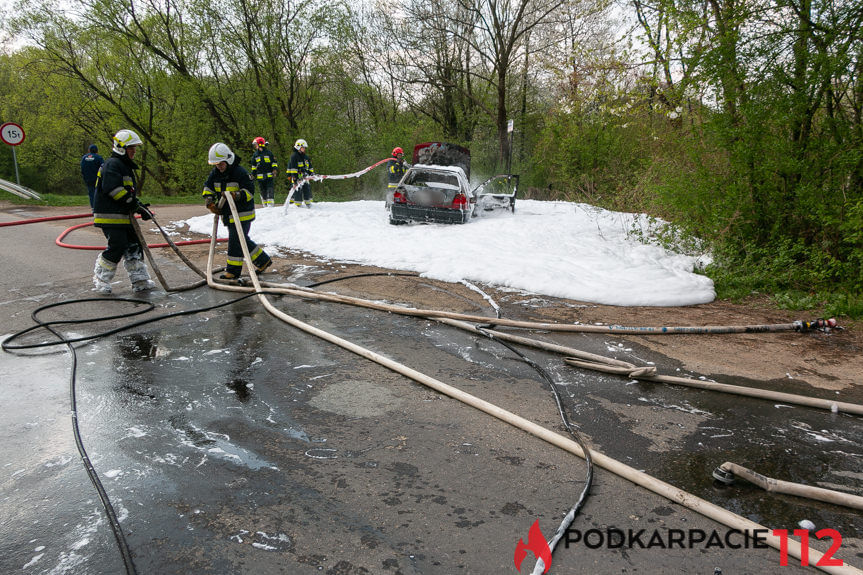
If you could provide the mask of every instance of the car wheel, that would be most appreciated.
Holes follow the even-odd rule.
[[[388,222],[392,225],[402,225],[407,223],[406,221],[394,219],[395,218],[390,217]]]

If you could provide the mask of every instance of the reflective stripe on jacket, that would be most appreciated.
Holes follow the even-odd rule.
[[[278,165],[273,155],[267,148],[255,151],[251,162],[252,168],[252,173],[257,179],[272,178],[273,176],[273,171],[277,169]]]
[[[292,153],[286,173],[293,179],[297,179],[314,174],[314,170],[311,164],[310,159],[307,155],[296,150]]]
[[[388,188],[396,188],[406,170],[406,167],[403,161],[400,161],[394,157],[390,159],[388,166]]]
[[[131,215],[134,211],[137,182],[135,174],[136,165],[127,155],[113,154],[103,163],[98,172],[96,184],[96,194],[94,200],[94,226],[99,227],[116,227],[131,225]]]
[[[248,171],[237,163],[236,157],[233,165],[229,165],[224,172],[220,172],[217,168],[213,168],[204,186],[203,195],[208,204],[211,200],[218,205],[222,214],[222,222],[226,225],[233,224],[234,220],[223,194],[227,192],[234,194],[235,202],[240,221],[250,221],[255,219],[254,196],[254,181]]]

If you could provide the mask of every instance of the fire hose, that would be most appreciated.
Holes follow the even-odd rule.
[[[140,235],[139,238],[141,245],[151,248],[171,247],[185,263],[194,269],[194,265],[183,257],[175,246],[182,245],[193,245],[209,243],[209,239],[199,240],[188,240],[177,242],[172,242],[158,223],[153,220],[155,224],[166,239],[166,243],[152,244],[146,244]],[[19,220],[8,222],[0,222],[0,227],[7,227],[37,223],[70,219],[91,218],[93,214],[89,212],[87,213],[43,217],[24,220]],[[90,246],[70,244],[63,242],[66,236],[75,230],[93,225],[93,221],[76,225],[66,229],[55,239],[55,244],[60,247],[72,249],[89,250],[96,250],[101,251],[105,249],[105,246]],[[216,241],[223,242],[228,240],[221,238]]]
[[[856,509],[863,510],[863,497],[843,492],[775,479],[763,475],[752,470],[732,462],[725,462],[713,471],[712,476],[719,481],[727,485],[732,484],[736,475],[769,492],[786,494],[830,503]]]
[[[331,175],[319,175],[311,174],[297,179],[290,189],[284,204],[284,209],[287,210],[291,200],[296,190],[309,181],[320,181],[330,179],[334,180],[356,178],[361,176],[375,168],[392,160],[390,158],[386,158],[357,172],[347,174]]]
[[[51,221],[70,219],[87,218],[92,217],[92,213],[87,213],[58,216],[43,217],[25,220],[20,220],[9,222],[4,222],[0,223],[0,227],[14,226],[21,225]]]

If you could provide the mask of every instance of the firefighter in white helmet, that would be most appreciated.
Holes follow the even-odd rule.
[[[298,139],[295,143],[293,152],[286,172],[292,187],[305,177],[314,174],[314,170],[311,164],[310,159],[306,152],[308,146],[304,139]],[[298,206],[302,206],[311,207],[312,199],[312,194],[309,181],[306,181],[299,185],[291,198],[291,204]]]
[[[269,255],[248,236],[251,224],[255,217],[254,192],[254,181],[247,170],[240,165],[235,155],[225,143],[215,143],[209,148],[208,163],[214,166],[204,186],[203,195],[208,209],[215,214],[221,215],[222,223],[228,228],[228,242],[227,263],[225,271],[219,278],[233,280],[240,278],[244,261],[244,256],[234,217],[227,202],[225,194],[232,194],[238,214],[240,229],[249,250],[253,265],[260,274],[273,264]]]
[[[149,204],[142,204],[138,197],[137,180],[135,171],[138,167],[133,160],[142,141],[134,131],[123,129],[114,134],[111,156],[103,163],[98,172],[94,202],[94,226],[101,229],[107,240],[107,248],[97,257],[93,280],[96,292],[111,294],[111,281],[115,275],[118,263],[122,259],[135,293],[152,289],[156,286],[151,280],[144,260],[142,248],[130,221],[138,212],[145,221],[151,219],[152,215],[148,208]]]

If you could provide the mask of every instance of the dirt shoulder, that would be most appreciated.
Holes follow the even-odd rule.
[[[797,333],[793,332],[699,335],[612,336],[608,338],[644,346],[682,363],[684,370],[716,377],[723,375],[766,381],[785,388],[791,383],[799,385],[798,392],[804,393],[806,385],[840,393],[844,401],[863,402],[863,335],[860,323],[838,318],[843,329],[830,332]],[[821,310],[790,311],[778,309],[765,297],[754,297],[742,302],[715,301],[707,304],[679,307],[621,307],[542,297],[540,306],[532,303],[533,296],[487,286],[481,286],[502,308],[504,317],[552,322],[577,322],[587,324],[613,324],[629,326],[711,326],[784,324],[821,317]],[[369,299],[406,303],[418,307],[488,314],[489,305],[481,295],[462,285],[403,277],[370,276],[329,284],[328,290]],[[380,268],[337,262],[323,262],[307,254],[272,250],[278,272],[270,281],[298,281],[296,270],[314,270],[314,279],[304,278],[306,283],[351,275],[394,271]],[[19,206],[0,201],[0,213],[5,221],[79,213],[87,209],[60,207]],[[162,225],[205,213],[201,206],[157,206],[153,207]],[[206,262],[207,245],[183,247],[183,252],[204,270]],[[81,221],[50,221],[60,231]],[[163,240],[153,234],[153,242]]]

